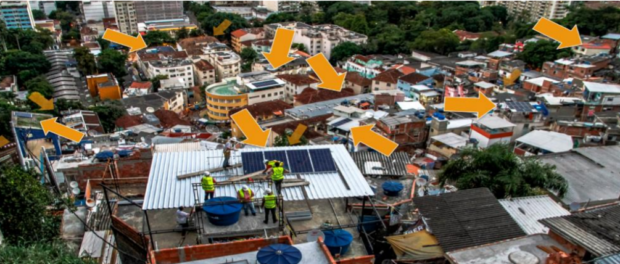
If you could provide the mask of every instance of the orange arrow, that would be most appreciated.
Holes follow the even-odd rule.
[[[247,109],[241,111],[230,116],[237,125],[247,139],[241,143],[257,146],[260,147],[265,147],[270,133],[272,129],[263,130]]]
[[[0,147],[2,147],[9,143],[8,138],[7,140],[4,136],[0,136]]]
[[[351,129],[351,134],[353,138],[354,144],[356,146],[360,143],[362,143],[386,156],[390,156],[394,150],[398,147],[398,144],[375,132],[371,130],[375,125],[366,125],[364,126],[355,127]]]
[[[449,97],[445,98],[444,107],[444,111],[455,112],[464,112],[477,113],[478,119],[480,118],[495,108],[496,106],[493,102],[486,97],[483,93],[479,93],[479,98],[467,98]]]
[[[125,46],[130,47],[130,52],[138,51],[147,47],[146,43],[140,34],[136,37],[131,36],[117,31],[115,30],[107,29],[104,34],[102,38],[109,41]]]
[[[66,138],[75,142],[80,142],[85,135],[81,132],[56,122],[57,118],[55,117],[41,121],[41,125],[43,130],[46,136],[50,132],[62,137]]]
[[[532,29],[540,33],[561,43],[558,47],[558,49],[581,45],[582,41],[576,24],[571,30],[570,30],[546,18],[540,18],[536,25]]]
[[[295,130],[291,136],[288,136],[289,145],[294,145],[299,143],[301,138],[303,134],[307,128],[308,127],[302,124],[298,124],[297,128]]]
[[[288,56],[290,48],[292,44],[294,35],[294,30],[290,30],[282,28],[278,28],[270,51],[269,53],[263,51],[262,53],[269,62],[272,67],[276,69],[294,60],[294,58]]]
[[[521,72],[519,69],[515,69],[511,72],[510,77],[504,77],[503,80],[503,85],[506,86],[512,85],[520,76]]]
[[[346,75],[346,73],[342,73],[338,74],[323,54],[320,53],[306,60],[320,79],[322,83],[317,86],[320,88],[336,91],[341,91]]]
[[[33,92],[28,98],[35,103],[40,106],[40,110],[53,110],[54,108],[54,104],[52,99],[48,99],[46,98],[38,92]]]
[[[224,20],[224,21],[220,23],[221,24],[216,27],[213,27],[213,31],[215,36],[219,35],[223,35],[225,30],[233,23],[227,19]]]

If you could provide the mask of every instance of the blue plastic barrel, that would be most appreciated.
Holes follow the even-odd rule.
[[[385,181],[387,182],[383,183],[382,187],[386,196],[398,196],[401,191],[402,191],[404,187],[402,183],[393,181]]]
[[[106,161],[110,159],[113,159],[114,153],[111,151],[103,151],[96,154],[95,157],[98,161]]]
[[[379,223],[379,217],[372,215],[363,215],[365,216],[360,216],[360,224],[358,224],[358,231],[362,232],[362,225],[364,228],[364,230],[368,233],[375,231],[378,227]]]
[[[335,256],[338,254],[342,256],[347,252],[353,240],[352,234],[345,230],[339,229],[331,230],[324,231],[324,243],[332,255]]]
[[[242,205],[236,198],[232,197],[216,197],[207,201],[203,208],[207,215],[208,221],[214,225],[221,226],[226,226],[234,224],[238,222]]]

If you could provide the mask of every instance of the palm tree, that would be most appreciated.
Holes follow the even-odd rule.
[[[555,166],[542,163],[534,158],[521,158],[514,154],[510,146],[503,144],[495,144],[483,150],[472,148],[466,148],[461,151],[459,158],[449,161],[440,174],[439,179],[442,184],[453,183],[458,189],[466,189],[482,187],[489,188],[497,198],[515,197],[542,194],[547,190],[555,192],[562,198],[567,191],[568,183],[562,176],[555,172]]]

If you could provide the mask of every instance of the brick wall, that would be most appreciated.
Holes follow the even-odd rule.
[[[212,244],[189,246],[151,251],[151,264],[171,264],[196,260],[200,260],[238,254],[260,250],[258,249],[272,244],[271,240],[261,239],[250,239],[248,240],[238,241],[226,243]],[[282,236],[278,238],[278,243],[283,244],[294,245],[289,236]]]
[[[321,249],[329,261],[328,264],[336,264],[340,263],[345,264],[370,264],[374,263],[374,257],[373,255],[369,255],[357,257],[341,259],[335,259],[331,254],[328,248],[324,245],[323,240],[322,238],[319,238],[318,243],[320,245]]]
[[[585,257],[586,251],[583,247],[582,247],[571,243],[559,235],[550,230],[548,234],[549,236],[550,237],[556,241],[564,247],[568,249],[569,250],[565,253],[575,253],[581,258]]]
[[[119,177],[123,183],[147,183],[151,165],[152,157],[151,150],[147,149],[135,151],[130,157],[118,159],[117,161],[117,165]],[[84,190],[87,182],[90,178],[92,187],[97,187],[102,180],[105,172],[105,178],[112,179],[109,170],[106,172],[107,167],[105,162],[99,162],[97,163],[87,164],[72,168],[66,169],[59,169],[69,181],[78,181],[80,189]]]
[[[122,253],[118,255],[124,264],[143,264],[147,262],[150,245],[149,237],[141,235],[138,231],[119,218],[111,215],[112,229],[114,232],[117,246]]]

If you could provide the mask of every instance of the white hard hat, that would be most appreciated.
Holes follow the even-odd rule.
[[[207,170],[205,171],[204,172],[205,175],[210,175],[210,171]]]
[[[266,163],[270,161],[268,159],[264,159],[264,163]]]
[[[231,137],[230,140],[234,142],[237,142],[237,138],[235,137]]]
[[[267,188],[266,190],[265,188],[265,194],[267,194],[272,192],[271,189]]]
[[[247,185],[243,185],[242,188],[243,190],[247,190],[248,188],[248,186]]]

